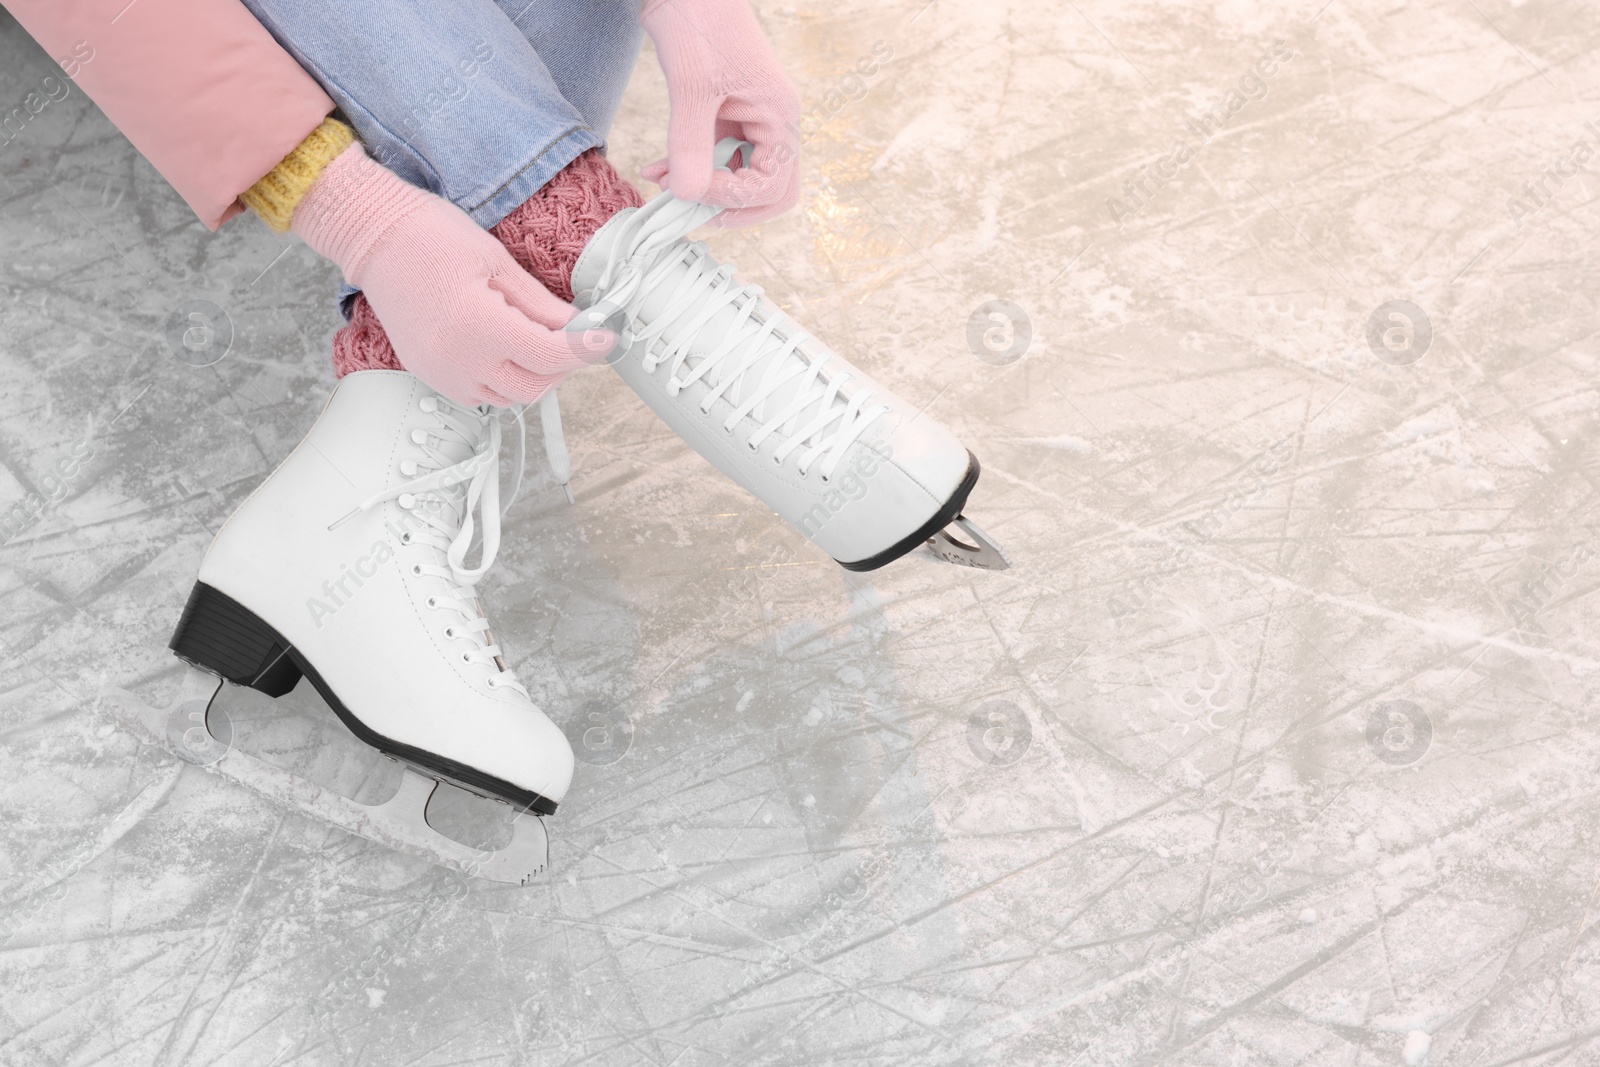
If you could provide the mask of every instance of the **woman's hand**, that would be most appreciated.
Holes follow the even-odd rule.
[[[327,166],[295,209],[291,229],[316,250],[339,265],[350,283],[361,288],[382,323],[402,365],[436,390],[461,403],[505,406],[537,400],[576,368],[604,361],[617,342],[610,331],[562,332],[575,310],[553,295],[514,261],[504,247],[454,204],[404,182],[367,156],[359,144],[349,147]]]
[[[668,157],[645,168],[642,174],[680,198],[726,208],[717,221],[728,226],[750,225],[779,215],[799,202],[799,95],[782,71],[746,0],[646,0],[641,21],[653,40],[667,80],[671,112],[668,135]],[[713,158],[714,145],[725,136],[750,142],[755,148],[748,167],[731,173],[716,171]]]

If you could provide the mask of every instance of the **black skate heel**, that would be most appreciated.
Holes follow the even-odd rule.
[[[249,686],[273,698],[292,692],[303,673],[289,654],[289,647],[271,627],[237,601],[204,583],[196,582],[169,645],[179,658],[236,684]]]
[[[357,739],[384,754],[422,770],[426,774],[484,796],[494,797],[537,815],[553,814],[558,802],[440,755],[392,740],[370,729],[346,707],[313,665],[267,623],[231,597],[202,582],[196,582],[169,646],[178,657],[202,670],[276,698],[291,692],[304,675],[334,714]]]

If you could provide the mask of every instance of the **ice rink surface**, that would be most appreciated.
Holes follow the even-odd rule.
[[[0,145],[0,589],[0,1063],[8,1067],[746,1064],[1576,1065],[1600,1063],[1600,735],[1596,187],[1600,171],[1600,11],[1577,1],[1295,5],[814,0],[758,8],[808,107],[802,208],[774,224],[708,239],[806,326],[964,438],[985,464],[970,510],[1017,563],[998,575],[949,567],[920,552],[872,575],[847,574],[687,449],[603,368],[562,387],[577,504],[564,503],[537,445],[486,594],[499,636],[533,695],[575,742],[580,774],[550,826],[553,872],[526,890],[473,882],[324,827],[134,739],[95,708],[107,684],[166,700],[180,676],[165,646],[210,535],[310,427],[329,390],[335,268],[247,216],[211,235],[78,90],[49,103]],[[398,771],[348,736],[304,689],[279,702],[231,689],[222,699],[238,745],[347,791],[379,799]],[[628,175],[661,154],[668,106],[647,49],[613,135],[612,157]],[[54,68],[8,16],[0,16],[0,113],[22,104]],[[463,835],[503,832],[464,794],[438,802]]]

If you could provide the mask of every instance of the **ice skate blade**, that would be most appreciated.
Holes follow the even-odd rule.
[[[996,571],[1008,569],[1012,564],[1004,550],[969,519],[959,514],[951,523],[928,540],[927,544],[936,556],[952,564]],[[967,540],[959,539],[950,532],[957,528]]]
[[[526,811],[514,820],[512,841],[500,850],[482,850],[457,842],[434,829],[427,821],[427,804],[440,780],[417,772],[409,763],[402,764],[401,785],[393,797],[378,805],[363,804],[248,755],[211,733],[206,714],[222,683],[221,677],[190,667],[171,708],[154,709],[129,692],[109,686],[100,692],[100,705],[143,740],[249,788],[274,801],[373,842],[445,867],[494,882],[527,885],[548,868],[548,839],[542,819]]]

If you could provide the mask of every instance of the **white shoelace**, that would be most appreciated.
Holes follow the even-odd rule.
[[[832,353],[813,358],[802,349],[811,335],[770,304],[763,310],[759,285],[735,285],[733,264],[712,265],[704,242],[679,245],[679,239],[721,213],[721,209],[662,194],[624,221],[593,293],[596,301],[622,309],[633,326],[634,342],[649,346],[643,367],[648,373],[667,362],[669,396],[700,380],[712,386],[698,406],[707,415],[716,399],[724,398],[733,406],[721,426],[728,433],[747,415],[758,424],[748,443],[753,451],[775,432],[785,438],[773,455],[780,464],[801,448],[797,466],[801,475],[820,459],[823,479],[830,478],[848,448],[889,406],[868,404],[873,392],[860,387],[847,397],[841,389],[854,375],[846,370],[827,371]],[[707,353],[692,351],[702,329],[728,307],[737,312],[722,341]],[[644,299],[686,265],[689,270],[677,281],[664,309],[647,325],[638,318]],[[768,401],[789,386],[793,397],[780,407]],[[751,372],[764,365],[759,377]]]
[[[734,286],[735,267],[728,262],[711,268],[704,242],[678,246],[680,239],[721,213],[722,209],[676,198],[665,192],[623,222],[601,276],[589,296],[589,307],[622,312],[632,328],[632,340],[650,345],[644,368],[648,373],[670,360],[669,395],[699,380],[713,385],[698,407],[705,416],[719,397],[734,405],[722,427],[728,434],[747,415],[758,424],[748,441],[753,452],[774,432],[787,439],[773,453],[778,464],[806,444],[796,464],[802,476],[821,457],[821,478],[828,481],[846,451],[878,417],[892,410],[884,405],[867,406],[873,392],[862,387],[846,398],[840,389],[853,375],[848,371],[824,372],[832,353],[813,359],[801,348],[811,336],[776,308],[770,307],[757,317],[763,291],[758,285]],[[561,429],[555,390],[541,400],[544,445],[555,475],[571,501],[569,456]],[[666,309],[649,325],[637,320],[645,298],[685,262],[690,269],[672,293]],[[722,343],[709,353],[692,352],[700,331],[723,309],[732,307],[737,314]],[[730,138],[717,145],[717,165],[725,170],[733,154],[750,146]],[[771,397],[792,384],[794,394],[780,410],[769,411]],[[766,362],[759,382],[747,382],[756,366]],[[748,343],[743,355],[735,361],[733,351]]]
[[[400,537],[401,545],[423,544],[442,552],[444,565],[414,562],[411,574],[441,578],[450,583],[446,592],[428,597],[428,608],[453,612],[462,618],[445,629],[446,638],[466,640],[463,662],[493,665],[499,670],[488,678],[489,688],[510,687],[526,696],[528,691],[504,663],[474,586],[494,563],[500,540],[501,509],[498,462],[502,434],[499,420],[486,409],[465,407],[438,395],[422,398],[420,408],[439,419],[437,428],[413,430],[412,439],[422,450],[425,460],[403,460],[400,471],[408,480],[368,497],[344,520],[392,500],[411,517]],[[482,545],[477,566],[469,568],[465,560],[475,536],[474,512],[481,512]],[[440,447],[448,442],[473,448],[473,455],[453,463]],[[517,481],[520,485],[521,459],[519,454]],[[515,413],[521,426],[521,411]]]

